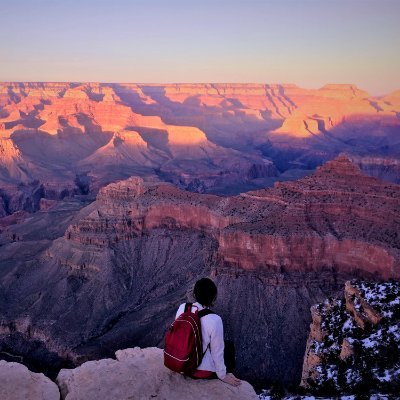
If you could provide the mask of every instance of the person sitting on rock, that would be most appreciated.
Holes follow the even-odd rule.
[[[198,379],[211,379],[218,378],[224,382],[234,386],[239,386],[242,382],[231,373],[234,367],[234,352],[233,343],[228,341],[224,342],[223,324],[220,316],[214,313],[209,313],[201,318],[201,326],[203,353],[204,354],[201,362],[197,369],[191,376]],[[214,282],[208,278],[202,278],[195,283],[193,294],[196,302],[192,304],[192,312],[208,309],[212,306],[217,297],[217,288]],[[176,314],[176,320],[185,310],[186,302],[180,305]]]

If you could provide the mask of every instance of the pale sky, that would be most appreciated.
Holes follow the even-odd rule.
[[[320,87],[327,83],[353,83],[375,95],[383,94],[400,88],[400,0],[173,0],[0,0],[0,81],[79,81],[164,83],[171,82],[234,82],[295,83],[303,87]]]

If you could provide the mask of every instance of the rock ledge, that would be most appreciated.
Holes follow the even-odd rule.
[[[163,354],[161,349],[155,348],[141,349],[137,347],[131,349],[120,350],[116,352],[116,359],[104,359],[96,361],[89,361],[74,369],[62,369],[56,379],[61,391],[62,399],[69,400],[98,400],[102,399],[113,400],[126,400],[130,399],[141,400],[153,399],[196,400],[217,399],[242,400],[259,399],[251,385],[244,381],[239,388],[232,387],[218,380],[194,380],[180,375],[169,370],[163,366]]]
[[[0,400],[19,400],[23,399],[36,400],[60,400],[60,394],[57,385],[41,373],[36,373],[32,372],[24,365],[14,362],[7,362],[3,360],[0,360]]]

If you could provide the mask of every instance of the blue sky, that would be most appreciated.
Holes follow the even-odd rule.
[[[400,88],[400,0],[263,0],[84,0],[0,0],[0,81],[92,81],[115,82],[233,82],[294,83],[306,87],[319,87],[327,83],[354,83],[374,94],[381,94]]]

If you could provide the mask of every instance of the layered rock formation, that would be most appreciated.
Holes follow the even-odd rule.
[[[352,161],[358,165],[363,171],[369,175],[373,176],[389,181],[396,183],[400,183],[400,161],[398,158],[384,157],[360,157],[352,156]]]
[[[10,185],[9,192],[18,190],[17,184],[38,180],[44,184],[61,185],[61,190],[73,187],[79,192],[79,187],[76,183],[76,176],[89,176],[89,189],[95,192],[106,183],[133,175],[170,180],[183,186],[204,191],[214,187],[248,182],[253,179],[275,176],[277,172],[272,163],[258,154],[246,154],[212,143],[200,128],[192,124],[169,124],[163,121],[158,114],[144,115],[136,112],[118,96],[115,85],[95,84],[45,83],[0,83],[0,142],[1,161],[0,183]]]
[[[165,183],[149,182],[137,177],[111,184],[100,190],[96,201],[83,208],[66,202],[62,213],[59,205],[38,213],[31,220],[7,228],[2,236],[0,282],[3,289],[0,295],[2,318],[1,350],[23,357],[27,365],[37,365],[30,349],[39,339],[42,346],[36,357],[43,366],[57,365],[53,374],[64,364],[78,364],[89,359],[112,356],[116,349],[133,346],[162,346],[164,334],[180,303],[186,300],[189,288],[199,277],[212,276],[218,285],[219,293],[216,310],[224,319],[226,336],[237,343],[237,374],[263,387],[272,380],[295,386],[299,382],[309,320],[309,307],[338,291],[346,279],[356,276],[387,279],[400,277],[399,233],[400,187],[365,175],[343,155],[319,168],[314,175],[293,182],[277,183],[273,188],[227,197],[187,192]],[[14,321],[28,321],[23,330],[6,328]]]
[[[359,165],[371,174],[396,182],[399,180],[398,162],[398,132],[400,128],[398,93],[375,99],[353,85],[329,85],[317,90],[306,90],[293,85],[229,84],[172,84],[168,85],[73,83],[0,83],[0,185],[6,198],[19,194],[18,183],[30,184],[33,180],[52,188],[53,198],[59,199],[68,195],[95,193],[106,184],[135,175],[151,180],[169,181],[180,187],[199,192],[234,193],[270,185],[276,180],[292,179],[345,151],[359,158]],[[9,214],[13,211],[0,205],[0,212]],[[86,183],[84,193],[79,182],[83,176]],[[45,191],[41,197],[50,198]]]
[[[398,394],[400,389],[400,281],[373,283],[354,280],[346,282],[344,293],[344,298],[331,298],[311,308],[312,320],[303,367],[302,386],[319,393],[329,394],[342,393],[359,393],[365,395],[371,391],[376,392]]]
[[[145,231],[163,227],[200,230],[210,233],[218,243],[218,255],[224,265],[244,269],[271,272],[295,272],[318,271],[333,267],[341,272],[354,273],[358,265],[366,273],[384,278],[400,277],[398,229],[400,225],[400,191],[398,186],[387,184],[365,175],[344,155],[318,169],[315,174],[302,180],[286,183],[276,183],[275,188],[249,192],[237,197],[229,198],[207,195],[200,196],[177,189],[167,184],[145,183],[141,178],[134,178],[108,186],[100,191],[94,211],[67,230],[66,236],[69,241],[103,247],[139,236]]]

